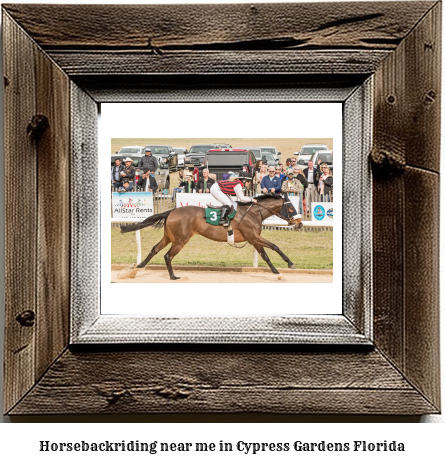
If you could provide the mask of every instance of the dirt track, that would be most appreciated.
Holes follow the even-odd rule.
[[[333,276],[331,273],[322,271],[318,273],[311,270],[306,273],[302,270],[282,270],[282,279],[280,280],[268,270],[251,272],[247,271],[224,271],[220,272],[216,271],[189,270],[179,269],[174,270],[175,275],[182,279],[174,281],[170,280],[167,270],[151,269],[137,271],[137,276],[133,279],[118,279],[117,276],[120,270],[111,270],[111,276],[112,282],[117,283],[278,283],[333,283]]]

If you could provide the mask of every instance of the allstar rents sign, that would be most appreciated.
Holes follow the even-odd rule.
[[[131,218],[135,219],[140,218],[146,218],[153,215],[154,210],[153,205],[153,192],[128,192],[124,193],[112,193],[112,218]]]
[[[312,202],[312,221],[321,223],[326,224],[333,224],[333,202]]]

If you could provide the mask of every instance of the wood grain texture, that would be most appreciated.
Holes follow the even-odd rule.
[[[385,50],[356,50],[352,49],[347,51],[325,50],[289,50],[269,51],[265,50],[253,51],[193,51],[167,51],[160,54],[155,54],[150,51],[102,51],[79,51],[75,50],[57,51],[49,51],[49,56],[57,62],[60,67],[72,77],[86,75],[117,75],[121,76],[139,74],[155,75],[172,74],[182,75],[186,73],[203,74],[270,74],[274,73],[287,74],[369,74],[375,72],[379,64],[391,51]]]
[[[236,50],[299,48],[331,48],[394,49],[435,3],[419,1],[412,2],[326,3],[322,6],[315,3],[269,4],[161,5],[32,5],[8,4],[3,6],[44,49],[65,48],[105,49],[109,48],[144,49],[153,50],[158,53],[171,48],[223,49],[235,46]],[[67,34],[66,18],[69,18],[69,34]]]
[[[263,102],[266,97],[270,101],[276,101],[280,102],[295,99],[299,101],[324,101],[343,102],[355,88],[363,83],[363,76],[354,74],[340,75],[259,74],[255,75],[244,74],[232,75],[203,75],[187,74],[185,75],[150,75],[149,79],[145,74],[140,76],[116,75],[73,76],[73,81],[96,101],[101,103],[120,102],[236,102]]]
[[[390,57],[384,60],[375,77],[375,99],[373,153],[386,157],[399,167],[399,171],[391,174],[375,170],[373,227],[374,237],[374,314],[375,342],[394,364],[406,374],[409,381],[432,402],[439,406],[439,378],[438,345],[429,342],[437,339],[439,311],[438,300],[438,203],[439,137],[440,101],[437,89],[440,84],[439,72],[440,32],[436,35],[440,22],[440,5],[436,5],[411,34]],[[409,165],[416,165],[426,170],[413,170]],[[431,99],[425,98],[428,93],[432,89]]]
[[[371,150],[372,142],[372,99],[373,95],[372,78],[369,78],[365,83],[350,94],[343,104],[343,142],[342,167],[343,173],[354,173],[353,176],[344,175],[342,181],[342,227],[343,249],[342,275],[343,283],[342,291],[343,313],[360,333],[365,335],[372,340],[372,224],[371,220],[372,204],[372,187],[369,163],[367,156]]]
[[[37,327],[36,352],[36,377],[40,377],[56,357],[61,353],[68,343],[69,335],[70,257],[70,215],[69,202],[71,194],[70,189],[70,99],[69,90],[70,80],[39,48],[35,54],[36,78],[36,114],[45,115],[48,120],[48,127],[36,143],[37,151],[37,201],[38,205],[37,246],[37,306],[36,323]]]
[[[440,231],[439,212],[440,178],[438,174],[414,168],[408,168],[405,174],[405,222],[406,226],[405,237],[405,291],[406,299],[405,340],[406,346],[405,350],[406,374],[411,383],[427,396],[436,406],[440,407],[440,359],[439,345],[431,342],[439,340],[440,323],[439,318],[440,311],[439,302],[439,235]]]
[[[70,209],[72,215],[71,230],[71,255],[76,258],[71,262],[71,288],[70,343],[77,330],[81,333],[92,325],[100,313],[100,234],[99,229],[100,207],[100,185],[94,175],[90,177],[85,177],[85,166],[93,173],[99,173],[98,138],[98,106],[87,93],[71,82],[70,86],[71,100],[70,116],[71,136],[71,188]]]
[[[100,349],[95,353],[65,353],[19,406],[10,413],[17,415],[39,413],[51,414],[64,413],[205,413],[363,413],[410,414],[432,412],[436,410],[406,382],[401,374],[397,371],[376,351],[361,353],[350,351],[335,351],[314,353],[294,352],[223,352],[216,350],[212,352],[192,351],[112,352],[101,353]]]
[[[5,46],[3,58],[4,72],[5,137],[4,142],[5,226],[5,356],[4,411],[9,410],[35,383],[34,349],[36,327],[33,318],[23,325],[16,318],[25,312],[36,312],[36,271],[37,237],[36,233],[37,221],[36,176],[37,171],[36,148],[35,144],[27,135],[27,127],[36,111],[35,68],[27,66],[35,57],[35,46],[28,37],[7,15],[3,15],[3,42]],[[26,167],[26,182],[22,183],[21,188],[17,189],[17,160],[20,160],[20,165]]]
[[[374,283],[374,339],[378,347],[401,369],[405,368],[404,351],[405,339],[404,248],[404,182],[402,177],[388,175],[384,172],[376,171],[373,180],[373,259]],[[405,119],[406,111],[405,101],[406,75],[405,70],[407,57],[405,41],[381,65],[374,78],[375,87],[373,129],[373,156],[387,157],[402,164],[406,163],[406,137],[407,127]]]
[[[404,100],[406,110],[404,123],[407,127],[406,140],[406,162],[411,165],[439,172],[440,164],[440,127],[441,105],[441,53],[442,26],[441,22],[442,10],[442,3],[438,3],[405,40],[404,45],[406,56],[406,70],[405,93],[401,96]]]
[[[6,212],[6,298],[5,411],[15,414],[198,412],[245,413],[361,413],[410,414],[439,412],[438,333],[438,225],[434,210],[416,213],[417,200],[423,195],[431,207],[437,208],[440,95],[440,4],[436,2],[379,2],[361,3],[222,5],[143,5],[4,5]],[[271,63],[275,81],[269,78],[270,87],[291,88],[297,80],[343,87],[374,72],[373,152],[394,160],[404,174],[376,173],[373,186],[374,284],[374,351],[326,347],[321,350],[254,351],[177,348],[137,351],[92,347],[83,352],[75,347],[56,358],[66,343],[66,254],[60,258],[51,247],[53,237],[57,248],[66,253],[68,210],[64,215],[66,170],[64,158],[67,136],[66,114],[60,107],[67,104],[73,120],[74,103],[68,99],[64,74],[49,62],[46,53],[68,71],[79,88],[70,95],[91,109],[95,104],[83,91],[100,101],[111,101],[123,95],[134,101],[149,99],[159,90],[156,83],[171,83],[173,101],[179,92],[207,87],[217,94],[219,85],[235,87],[235,100],[248,87],[264,84],[261,66]],[[46,113],[50,125],[37,144],[26,135],[26,127],[37,111]],[[38,191],[47,164],[57,171],[63,181],[54,198]],[[13,162],[19,157],[31,173],[20,195],[12,190]],[[185,62],[181,85],[175,87],[169,77],[158,73],[173,72]],[[45,218],[53,201],[61,201],[55,212],[60,222]],[[243,56],[241,71],[251,75],[237,74],[235,56]],[[210,72],[222,72],[221,62],[233,73],[221,77]],[[32,312],[36,313],[37,325],[33,325]],[[127,74],[126,65],[136,68]],[[55,148],[62,152],[50,157]],[[53,275],[60,267],[61,277]]]

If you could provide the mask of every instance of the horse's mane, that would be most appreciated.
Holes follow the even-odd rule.
[[[264,200],[272,198],[277,198],[281,199],[283,198],[280,194],[272,193],[266,193],[268,194],[263,194],[256,197],[254,198],[258,201]]]
[[[268,193],[266,194],[262,194],[254,198],[259,202],[269,199],[274,198],[278,199],[282,199],[283,198],[280,194],[272,193]],[[253,203],[251,202],[241,202],[241,201],[237,203],[242,206],[246,205],[250,205]]]

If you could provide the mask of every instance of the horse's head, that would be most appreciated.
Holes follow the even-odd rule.
[[[284,199],[283,204],[280,211],[280,215],[284,218],[286,218],[290,225],[292,225],[294,229],[301,229],[303,226],[301,215],[297,213],[295,207],[288,197],[287,193],[284,193]]]
[[[287,194],[284,194],[284,200],[282,195],[271,193],[267,193],[269,194],[264,194],[257,197],[257,200],[261,202],[260,205],[266,206],[269,211],[278,213],[282,217],[288,221],[295,229],[301,229],[303,226],[301,215],[298,214],[294,206],[290,200]]]

